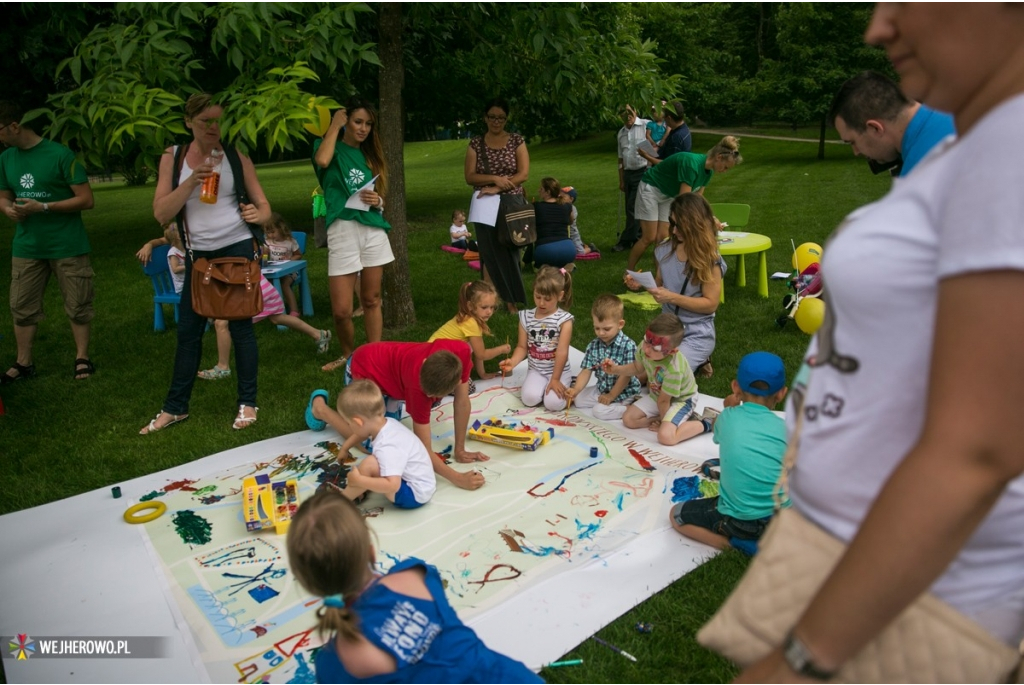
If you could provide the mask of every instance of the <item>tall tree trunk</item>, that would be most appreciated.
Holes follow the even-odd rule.
[[[827,125],[827,114],[823,114],[821,120],[820,127],[819,146],[817,158],[819,160],[824,160],[825,156],[825,141]]]
[[[404,68],[402,42],[403,23],[402,6],[398,3],[380,3],[379,8],[379,55],[382,66],[379,70],[380,118],[379,122],[384,156],[389,172],[385,216],[392,227],[389,237],[396,260],[384,270],[383,289],[383,312],[385,327],[393,329],[406,327],[415,323],[415,312],[412,297],[407,242],[408,229],[405,199],[404,158],[404,120],[402,100],[402,90],[404,82]]]

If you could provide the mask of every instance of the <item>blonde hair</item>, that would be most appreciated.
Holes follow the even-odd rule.
[[[619,321],[623,319],[624,311],[623,303],[619,297],[613,294],[606,293],[600,295],[594,300],[591,313],[593,317],[600,321]]]
[[[548,297],[555,297],[562,306],[569,307],[572,303],[572,278],[568,271],[548,265],[543,265],[538,272],[534,284],[534,291]]]
[[[171,246],[183,251],[184,250],[181,238],[176,222],[172,221],[163,226],[163,237]]]
[[[459,293],[458,312],[455,318],[457,323],[461,323],[472,317],[476,320],[484,334],[491,336],[491,332],[486,322],[475,315],[475,307],[484,296],[491,295],[497,296],[497,292],[493,285],[481,280],[463,283]]]
[[[290,569],[301,586],[314,595],[322,597],[342,596],[344,607],[322,605],[317,612],[319,634],[335,633],[345,641],[354,642],[360,637],[359,618],[349,606],[364,588],[370,571],[373,555],[370,533],[361,513],[344,495],[333,489],[326,489],[305,500],[292,520],[287,537],[287,548]]]
[[[679,238],[674,230],[670,231],[672,249],[662,261],[672,258],[677,247],[682,244],[686,252],[687,260],[687,275],[700,284],[709,283],[713,277],[713,270],[719,265],[719,251],[713,213],[709,204],[703,196],[696,193],[684,193],[674,199],[670,208],[670,224],[674,227],[678,227]]]
[[[656,336],[668,338],[669,341],[673,348],[678,348],[684,336],[684,328],[682,323],[676,316],[667,313],[662,313],[653,319],[646,330]]]
[[[730,158],[735,160],[735,164],[741,163],[743,159],[739,151],[739,139],[733,136],[725,136],[714,146],[709,150],[706,156],[710,160],[718,158]]]
[[[453,352],[446,350],[440,350],[428,356],[421,366],[420,375],[420,383],[422,391],[428,396],[434,398],[441,398],[453,393],[457,387],[462,382],[463,366],[461,361]]]
[[[281,214],[276,211],[271,213],[263,229],[268,232],[272,230],[275,230],[280,233],[282,238],[287,240],[292,238],[292,232],[289,226]]]
[[[466,213],[461,209],[455,209],[452,214],[452,221],[454,222],[455,218],[461,216],[465,220],[467,217]]]
[[[349,419],[354,417],[373,418],[384,416],[385,412],[385,402],[381,391],[374,382],[364,379],[355,379],[339,393],[337,404],[338,411],[344,418]]]

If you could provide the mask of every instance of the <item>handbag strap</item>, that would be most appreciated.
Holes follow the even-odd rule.
[[[796,412],[796,422],[794,430],[787,444],[779,477],[773,489],[772,493],[775,511],[779,511],[789,495],[789,476],[795,464],[799,443],[804,423],[803,397],[798,400],[794,397],[793,406]]]

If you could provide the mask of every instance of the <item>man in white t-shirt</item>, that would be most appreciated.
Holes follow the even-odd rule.
[[[632,105],[627,105],[621,113],[624,124],[617,134],[619,190],[626,194],[626,225],[612,249],[617,252],[629,249],[639,239],[640,231],[634,212],[637,191],[641,180],[649,164],[637,151],[637,145],[646,142],[646,127],[648,120],[639,117]]]

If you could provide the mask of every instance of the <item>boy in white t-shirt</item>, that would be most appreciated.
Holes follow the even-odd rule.
[[[373,452],[359,464],[351,467],[343,493],[348,499],[356,500],[369,491],[382,493],[398,507],[408,509],[418,508],[430,500],[436,489],[436,480],[431,460],[425,446],[413,432],[399,421],[385,416],[385,401],[379,388],[371,380],[355,379],[339,393],[337,409],[341,417],[351,425],[353,431],[340,450],[339,459],[352,456],[349,450],[369,439]]]

